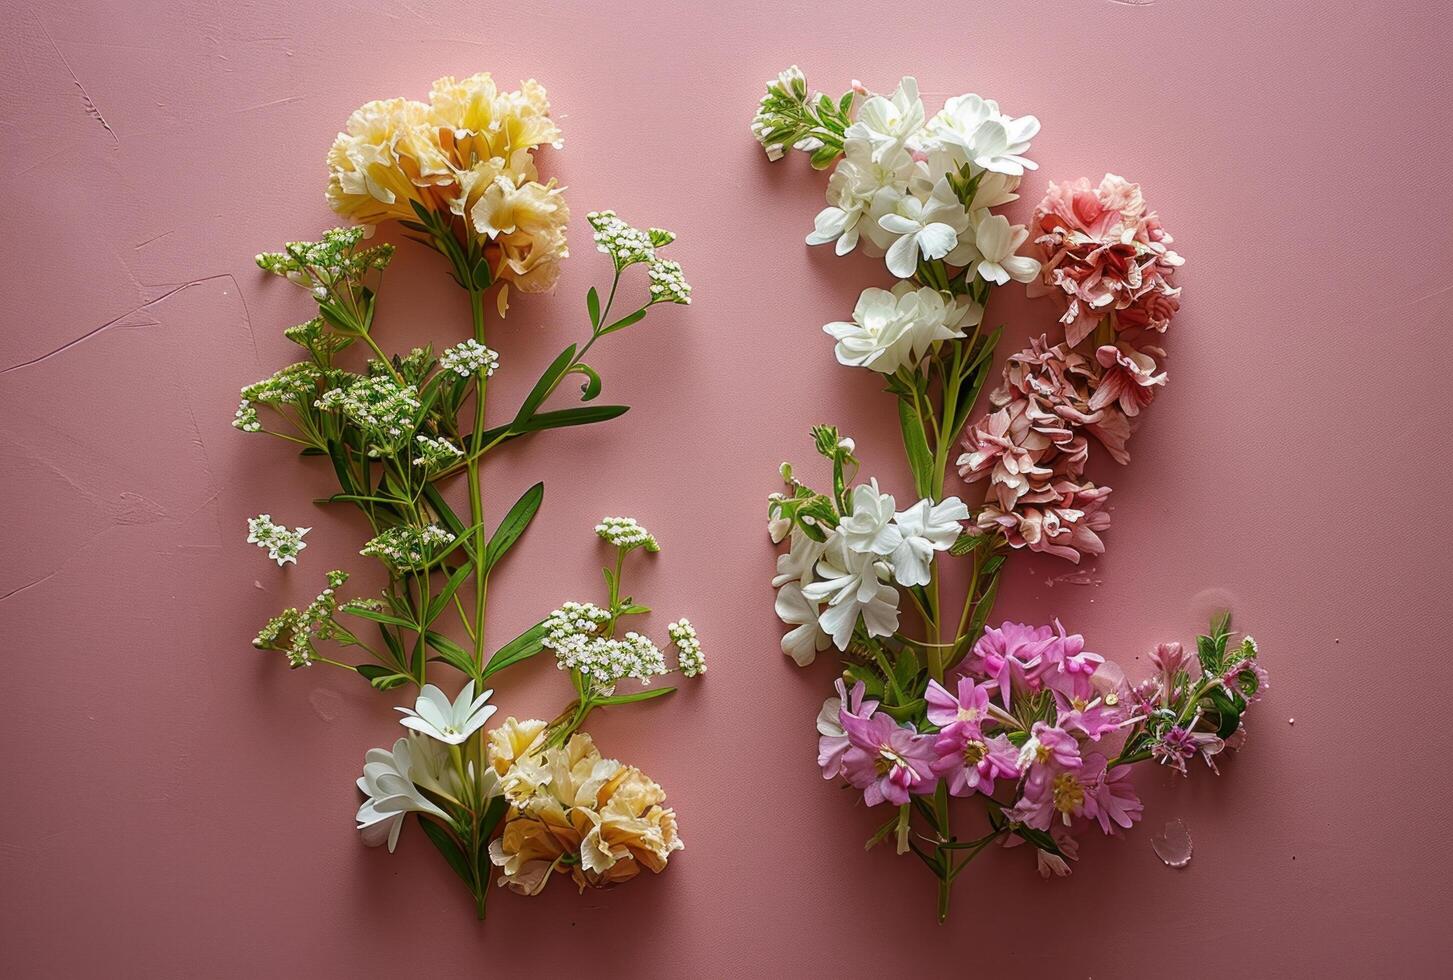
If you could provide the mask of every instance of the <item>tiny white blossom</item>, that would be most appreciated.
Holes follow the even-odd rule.
[[[442,352],[440,359],[441,368],[454,372],[462,377],[473,376],[483,369],[486,377],[492,376],[499,364],[499,354],[471,338]]]
[[[260,431],[262,427],[256,408],[245,398],[240,401],[239,407],[236,412],[232,425],[242,431],[252,433]]]
[[[686,678],[695,677],[706,672],[707,666],[695,629],[689,621],[684,618],[668,625],[668,633],[677,650],[679,667]]]
[[[597,535],[606,541],[618,547],[629,549],[643,546],[649,552],[657,552],[661,549],[655,538],[633,518],[625,517],[604,517],[595,528]]]
[[[684,277],[680,264],[671,260],[656,260],[649,263],[649,290],[653,302],[668,302],[686,305],[690,305],[692,288]]]
[[[261,514],[247,520],[248,532],[247,543],[253,543],[266,550],[269,558],[276,561],[279,566],[289,563],[296,563],[298,555],[306,546],[303,537],[312,529],[308,527],[298,527],[291,531],[285,527],[274,524],[268,514]]]
[[[434,438],[418,434],[415,441],[419,448],[413,464],[430,471],[443,468],[463,457],[463,451],[447,439],[442,437]]]

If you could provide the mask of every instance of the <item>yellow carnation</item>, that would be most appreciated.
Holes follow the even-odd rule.
[[[491,844],[491,860],[504,871],[499,882],[527,894],[538,894],[552,870],[568,871],[580,888],[609,886],[635,877],[644,866],[657,874],[665,869],[670,854],[684,846],[677,833],[674,811],[660,805],[666,797],[661,787],[638,770],[601,757],[589,736],[580,732],[565,745],[520,758],[503,779],[508,786],[515,770],[546,774],[527,798],[514,800],[501,837]]]
[[[428,123],[429,106],[411,100],[395,99],[370,102],[351,113],[344,131],[337,136],[327,156],[330,175],[326,198],[335,211],[369,226],[391,218],[417,220],[410,202],[415,200],[430,210],[438,210],[458,193],[454,171],[435,138],[433,129]]]
[[[522,292],[537,293],[551,290],[558,279],[560,262],[569,255],[566,228],[570,213],[560,188],[556,187],[553,179],[547,184],[530,181],[518,183],[500,174],[480,195],[470,211],[470,218],[476,231],[494,240],[499,249],[499,260],[496,266],[496,276],[510,282]]]
[[[512,169],[519,168],[532,150],[543,144],[561,145],[561,133],[549,115],[550,108],[544,87],[532,79],[523,82],[520,91],[501,93],[488,73],[479,73],[460,80],[447,76],[436,81],[430,93],[430,122],[440,129],[439,141],[459,169],[468,170],[481,161],[499,160]]]

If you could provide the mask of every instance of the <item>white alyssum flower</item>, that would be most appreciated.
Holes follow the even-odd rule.
[[[832,642],[819,623],[820,603],[812,602],[805,597],[802,588],[796,581],[784,583],[778,590],[775,602],[775,611],[782,621],[793,628],[781,638],[781,650],[798,665],[805,667],[813,662],[817,654]]]
[[[657,552],[661,549],[655,537],[634,519],[627,517],[604,517],[595,527],[596,534],[606,541],[618,547],[629,549],[643,547],[649,552]]]
[[[678,665],[685,677],[692,678],[706,672],[707,666],[695,628],[687,619],[683,618],[668,625],[668,633],[677,651]]]
[[[396,741],[392,751],[379,748],[370,749],[366,754],[363,775],[356,783],[367,799],[357,812],[358,829],[366,846],[376,846],[386,843],[389,851],[394,852],[405,816],[411,812],[426,813],[447,821],[447,814],[424,795],[415,782],[412,773],[423,767],[416,755],[424,747],[421,743],[406,737]]]
[[[881,160],[906,146],[925,124],[925,109],[920,99],[916,79],[905,75],[891,97],[875,95],[866,100],[860,108],[855,121],[845,132],[847,138],[864,140],[870,143],[874,160]]]
[[[270,559],[275,560],[280,567],[288,562],[296,564],[299,553],[306,547],[303,537],[312,529],[308,527],[298,527],[290,531],[285,527],[273,523],[269,514],[261,514],[247,520],[248,532],[247,543],[253,543],[266,550]]]
[[[462,377],[470,377],[483,370],[486,378],[492,376],[498,366],[499,360],[498,353],[470,337],[459,344],[442,351],[440,358],[440,365],[442,369],[454,372]]]
[[[380,374],[356,379],[345,388],[329,389],[313,403],[319,410],[339,410],[350,420],[364,430],[369,443],[367,451],[370,456],[377,457],[390,455],[400,449],[414,433],[417,423],[417,414],[422,406],[417,387],[399,383],[389,376]]]
[[[903,511],[895,513],[894,522],[901,535],[901,540],[890,556],[896,580],[904,586],[926,585],[931,581],[930,565],[934,552],[948,550],[958,538],[962,529],[961,522],[969,518],[969,509],[957,496],[951,496],[936,504],[930,499],[923,499]]]
[[[1003,215],[988,215],[980,221],[975,231],[975,246],[981,258],[976,268],[977,274],[986,281],[1000,286],[1012,279],[1022,283],[1032,282],[1039,277],[1040,264],[1036,259],[1013,254],[1029,235],[1025,226],[1013,226]]]
[[[587,213],[587,219],[593,229],[593,237],[599,251],[611,256],[617,269],[622,269],[632,264],[651,261],[656,258],[655,248],[667,244],[676,237],[673,233],[660,229],[640,230],[622,221],[612,209]]]
[[[487,703],[493,692],[491,688],[475,696],[475,682],[471,679],[452,703],[443,690],[432,684],[425,684],[413,708],[399,707],[395,709],[406,716],[399,721],[404,726],[450,745],[460,745],[482,727],[496,711],[496,707]]]
[[[250,433],[261,431],[262,427],[256,408],[249,399],[243,398],[240,402],[233,421],[232,425],[242,431]]]
[[[651,262],[648,267],[649,289],[652,303],[666,302],[689,305],[691,301],[692,288],[686,280],[681,265],[675,261],[658,259]]]
[[[453,533],[435,524],[430,524],[423,527],[399,526],[388,529],[368,541],[360,551],[360,555],[377,557],[399,570],[406,570],[420,567],[435,559],[440,548],[453,543],[456,539]]]
[[[429,471],[441,469],[450,465],[464,456],[463,450],[456,446],[446,438],[418,435],[415,440],[418,447],[413,463]]]
[[[897,239],[887,248],[886,264],[890,272],[902,279],[909,279],[916,271],[920,255],[925,260],[945,258],[953,252],[972,225],[971,219],[946,181],[941,178],[926,199],[910,195],[900,199],[892,212],[882,215],[878,220],[879,226]]]
[[[855,486],[851,498],[852,510],[842,518],[838,530],[839,537],[848,550],[859,553],[875,555],[880,557],[889,555],[899,546],[902,536],[900,529],[893,522],[896,503],[893,495],[879,492],[876,478],[867,483]]]
[[[886,563],[873,554],[853,552],[844,546],[832,548],[816,569],[820,579],[801,590],[809,602],[828,602],[828,607],[819,616],[819,623],[840,650],[847,650],[860,616],[868,636],[890,635],[896,630],[899,617],[897,588],[881,579],[889,571]]]

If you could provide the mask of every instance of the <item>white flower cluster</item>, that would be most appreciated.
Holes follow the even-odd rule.
[[[847,366],[862,367],[885,374],[891,374],[906,366],[914,369],[934,344],[944,340],[964,338],[964,325],[978,325],[984,309],[963,296],[954,299],[930,287],[915,288],[906,280],[895,285],[892,290],[870,287],[861,294],[850,322],[842,321],[827,324],[822,329],[836,340],[835,353],[838,361]]]
[[[443,351],[440,357],[440,368],[454,372],[462,377],[473,376],[483,369],[486,377],[491,377],[497,368],[499,361],[499,354],[470,337],[457,345]]]
[[[842,157],[828,182],[828,207],[818,214],[808,244],[835,243],[839,255],[851,251],[861,240],[869,254],[885,256],[888,268],[897,278],[912,278],[921,260],[942,260],[951,267],[970,268],[987,283],[1029,282],[1038,276],[1039,262],[1013,253],[1027,239],[1027,230],[990,211],[1014,200],[1021,175],[1036,165],[1024,156],[1040,126],[1033,115],[1016,118],[1003,114],[996,102],[971,94],[950,98],[938,114],[928,119],[914,79],[906,76],[892,95],[868,97],[845,132]]]
[[[239,407],[236,412],[232,425],[242,431],[252,433],[261,431],[262,427],[257,411],[249,399],[244,398],[240,402]]]
[[[628,550],[643,546],[647,552],[659,552],[660,547],[656,539],[632,517],[605,517],[594,527],[597,535],[611,544]]]
[[[339,607],[335,591],[348,580],[347,572],[334,570],[327,573],[328,586],[304,609],[288,608],[267,622],[253,641],[253,645],[260,649],[280,650],[286,653],[291,668],[313,666],[314,640],[326,640],[338,638],[341,634],[332,617]]]
[[[415,440],[418,447],[417,454],[414,459],[414,465],[419,466],[430,472],[445,468],[464,456],[464,452],[445,437],[434,438],[419,434]]]
[[[439,549],[455,542],[455,534],[435,524],[430,524],[423,527],[401,526],[390,528],[368,541],[360,551],[360,555],[376,557],[398,570],[407,570],[421,567],[437,557]]]
[[[556,653],[558,669],[575,670],[603,685],[611,685],[624,678],[632,678],[645,682],[666,672],[664,654],[649,639],[635,632],[629,632],[619,639],[606,638],[599,633],[611,617],[607,611],[590,603],[567,602],[548,617],[542,645]]]
[[[653,260],[657,243],[650,232],[637,229],[620,219],[612,209],[587,213],[587,219],[593,229],[593,238],[600,252],[610,255],[618,269],[637,263]]]
[[[298,403],[303,404],[315,397],[318,383],[322,377],[322,373],[313,363],[305,361],[284,366],[268,378],[260,380],[241,389],[241,397],[244,403],[257,402],[267,404]]]
[[[307,527],[298,527],[291,531],[284,527],[273,523],[269,514],[261,514],[247,520],[248,534],[246,541],[266,550],[269,558],[276,561],[279,567],[289,562],[296,563],[299,554],[306,546],[303,537],[312,529]]]
[[[860,621],[868,637],[888,635],[897,630],[899,594],[893,583],[902,586],[926,585],[930,580],[930,565],[936,552],[947,551],[956,542],[969,515],[967,506],[955,496],[937,503],[926,498],[899,512],[893,496],[879,492],[876,481],[854,487],[850,510],[823,543],[814,541],[796,527],[791,530],[789,553],[779,556],[773,585],[778,588],[776,612],[793,629],[782,638],[782,650],[800,665],[809,664],[830,642],[845,651]]]
[[[649,287],[652,302],[666,302],[690,305],[692,288],[684,277],[683,270],[679,263],[671,260],[656,260],[650,263],[648,273],[650,282]]]
[[[707,666],[695,629],[687,619],[683,618],[668,625],[668,633],[677,651],[679,667],[686,678],[693,678],[706,672]]]
[[[766,83],[767,92],[762,98],[751,125],[752,135],[762,144],[770,161],[780,160],[787,149],[777,134],[784,128],[784,115],[790,118],[801,112],[808,100],[808,90],[805,77],[797,65],[793,65]],[[811,152],[821,145],[821,141],[811,137],[804,137],[792,145],[796,149]]]
[[[255,258],[257,265],[266,271],[281,276],[298,285],[311,290],[320,299],[326,298],[329,286],[342,281],[362,279],[370,270],[387,268],[396,247],[386,243],[359,250],[358,246],[364,238],[366,230],[362,225],[327,230],[318,242],[288,242],[282,252],[259,253]]]
[[[341,410],[344,416],[364,430],[369,442],[368,451],[370,456],[378,457],[398,451],[413,434],[417,423],[416,415],[421,407],[418,389],[411,385],[400,384],[389,376],[380,374],[356,379],[345,387],[331,388],[315,401],[315,407],[322,410]]]

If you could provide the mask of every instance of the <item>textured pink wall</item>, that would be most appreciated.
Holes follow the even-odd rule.
[[[8,519],[0,571],[6,793],[0,827],[0,972],[10,976],[454,975],[581,963],[601,976],[869,976],[890,965],[1078,976],[1442,974],[1450,957],[1447,716],[1450,525],[1448,282],[1453,270],[1448,8],[1437,2],[1084,0],[1046,4],[809,3],[638,4],[627,18],[614,4],[260,3],[56,3],[7,5],[0,49],[0,311],[0,492]],[[1225,776],[1142,778],[1150,819],[1126,840],[1089,842],[1071,880],[1043,883],[1020,853],[979,862],[945,929],[933,924],[931,879],[913,861],[859,846],[876,821],[815,773],[811,724],[833,671],[828,659],[800,673],[777,652],[762,504],[784,457],[810,464],[809,424],[832,420],[851,433],[886,483],[902,486],[888,405],[869,376],[836,367],[818,324],[843,316],[881,267],[801,245],[823,187],[799,160],[769,168],[745,130],[764,78],[795,59],[823,86],[858,77],[880,88],[913,69],[930,101],[971,88],[1043,120],[1029,198],[1049,179],[1116,170],[1141,181],[1188,257],[1185,304],[1170,339],[1172,382],[1139,435],[1131,468],[1113,473],[1116,523],[1090,585],[1051,584],[1063,563],[1016,559],[1000,612],[1040,620],[1056,614],[1135,673],[1154,640],[1188,637],[1223,602],[1261,641],[1274,686]],[[689,846],[664,877],[577,898],[562,880],[535,902],[498,894],[482,930],[456,881],[413,829],[394,856],[362,848],[350,823],[362,751],[397,734],[387,700],[326,669],[290,674],[247,642],[267,614],[313,595],[322,571],[357,551],[360,525],[305,503],[328,482],[280,446],[230,429],[237,389],[292,356],[279,331],[308,312],[301,296],[252,267],[253,252],[325,228],[322,154],[352,107],[371,96],[424,95],[434,76],[483,69],[547,84],[568,140],[548,161],[578,213],[600,206],[673,229],[698,302],[663,314],[600,349],[609,398],[635,407],[611,425],[548,435],[500,455],[493,514],[537,477],[549,487],[542,516],[497,584],[499,638],[599,582],[590,524],[604,512],[640,515],[666,548],[635,581],[658,609],[696,620],[713,664],[705,682],[668,701],[598,716],[592,727],[606,751],[641,764],[667,787]],[[519,304],[500,337],[507,390],[582,328],[584,287],[606,273],[581,224],[559,295]],[[385,289],[383,331],[397,345],[459,336],[467,312],[435,259],[406,244]],[[280,572],[243,541],[243,518],[260,510],[315,529],[301,567]],[[512,712],[551,713],[565,698],[559,676],[543,658],[511,680],[503,702]],[[1177,816],[1192,828],[1195,861],[1174,873],[1152,855],[1149,831]],[[1045,326],[1050,309],[1015,301],[994,311],[1019,334]]]

